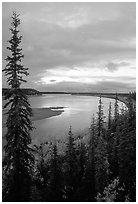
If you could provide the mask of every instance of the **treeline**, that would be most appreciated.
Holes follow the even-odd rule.
[[[29,95],[41,95],[41,92],[37,91],[37,90],[29,88],[22,88],[22,92],[23,90],[24,94]],[[2,96],[3,96],[10,90],[8,88],[2,88]]]

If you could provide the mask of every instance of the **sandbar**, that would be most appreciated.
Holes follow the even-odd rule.
[[[49,107],[51,108],[34,108],[32,109],[33,115],[31,118],[32,121],[40,120],[46,118],[48,118],[62,114],[63,111],[64,113],[63,107],[60,107],[58,108],[58,107],[52,108],[54,107]],[[61,108],[63,109],[61,110],[59,110],[59,108],[62,109]]]
[[[32,108],[32,111],[33,115],[31,117],[31,121],[34,121],[48,118],[60,115],[61,114],[64,112],[64,107],[51,107],[47,108]],[[6,127],[7,114],[4,114],[8,111],[7,110],[3,110],[2,113],[2,127]]]

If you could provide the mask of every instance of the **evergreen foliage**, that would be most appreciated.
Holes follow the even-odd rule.
[[[84,201],[85,201],[85,200],[87,196],[87,192],[85,190],[85,172],[86,168],[87,156],[87,151],[86,146],[81,137],[80,142],[80,143],[77,149],[78,149],[77,160],[77,162],[78,166],[77,164],[78,171],[77,169],[78,174],[77,176],[78,180],[77,189],[76,193],[74,197],[75,197],[75,201],[79,202]]]
[[[74,139],[71,126],[70,127],[68,134],[68,140],[66,146],[65,164],[65,184],[64,188],[65,196],[67,201],[72,201],[74,195],[76,190],[77,180],[78,179],[77,176],[78,172],[77,171],[77,158],[75,144],[75,139]]]
[[[118,97],[116,92],[115,102],[114,107],[114,128],[116,128],[117,124],[119,121],[119,110]]]
[[[12,36],[9,42],[10,46],[6,48],[11,52],[11,56],[7,56],[6,60],[7,64],[4,70],[5,74],[7,77],[7,81],[10,88],[5,95],[5,99],[7,102],[4,107],[5,108],[9,107],[8,113],[7,111],[8,116],[6,124],[7,128],[7,132],[5,136],[7,142],[5,148],[5,156],[3,164],[4,179],[3,188],[4,188],[3,195],[3,201],[26,201],[29,199],[30,185],[31,181],[32,169],[34,161],[34,157],[31,151],[30,145],[31,143],[30,131],[32,130],[32,125],[30,119],[31,114],[32,114],[30,105],[26,96],[20,88],[21,83],[25,81],[22,76],[24,75],[28,75],[27,69],[29,68],[25,68],[21,63],[22,58],[24,57],[22,53],[22,48],[19,47],[22,37],[18,35],[19,33],[18,27],[20,23],[19,15],[13,12],[12,21],[10,30]]]
[[[100,137],[104,137],[104,126],[105,120],[104,122],[105,117],[103,111],[103,105],[102,101],[101,96],[100,96],[98,108],[97,117],[97,136]]]
[[[106,134],[106,130],[104,126],[105,120],[104,122],[105,117],[103,111],[103,104],[101,98],[100,96],[98,110],[99,110],[97,113],[98,118],[97,116],[96,134],[96,142],[95,159],[95,163],[96,173],[95,178],[96,176],[97,189],[99,192],[103,191],[104,188],[108,183],[109,170],[108,168],[109,166],[107,154],[107,147]]]
[[[112,112],[111,102],[109,103],[109,107],[108,120],[108,130],[110,130],[111,126],[111,119],[112,121],[111,110]]]
[[[118,177],[116,178],[106,187],[105,188],[102,194],[98,193],[97,196],[97,202],[115,202],[117,197],[117,195],[119,195],[121,191],[125,190],[123,188],[119,188],[119,179]]]
[[[51,154],[50,165],[48,173],[49,177],[48,184],[48,191],[49,201],[58,202],[62,201],[62,179],[61,168],[61,164],[59,156],[57,150],[57,146],[55,142],[54,145],[52,147]]]
[[[96,193],[96,177],[95,160],[96,142],[95,123],[95,119],[93,115],[92,122],[90,128],[90,132],[88,146],[88,153],[87,162],[85,170],[84,179],[85,194],[85,201],[90,201],[94,202],[95,201]]]

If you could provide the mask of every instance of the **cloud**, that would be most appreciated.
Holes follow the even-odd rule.
[[[53,83],[51,84],[45,84],[41,85],[41,88],[38,85],[38,90],[39,88],[41,89],[45,91],[55,91],[72,92],[99,92],[128,92],[134,90],[136,88],[135,85],[136,84],[128,84],[126,80],[126,82],[113,81],[115,82],[109,81],[102,81],[96,84],[88,84],[81,82],[83,83],[75,82],[59,82],[58,85]]]
[[[56,80],[50,80],[50,82],[56,82]]]
[[[24,57],[23,64],[28,67],[30,74],[28,78],[28,85],[37,87],[37,81],[41,82],[42,77],[46,79],[48,83],[60,82],[64,80],[74,82],[74,83],[82,80],[88,83],[91,83],[91,76],[93,76],[93,82],[96,79],[100,81],[108,77],[112,78],[110,72],[116,73],[116,78],[123,73],[125,74],[124,78],[130,75],[130,67],[135,67],[135,55],[136,51],[135,42],[136,25],[135,8],[135,3],[70,3],[72,2],[64,3],[32,3],[24,2],[16,3],[4,2],[2,7],[3,11],[2,25],[3,29],[3,33],[2,37],[3,43],[3,47],[2,51],[4,59],[9,53],[6,49],[7,45],[7,41],[10,37],[9,29],[12,11],[15,10],[20,14],[21,19],[20,32],[23,37],[21,47],[22,45]],[[6,62],[3,59],[3,68]],[[134,72],[132,72],[135,78]]]
[[[115,70],[119,69],[119,67],[129,66],[130,64],[127,62],[113,63],[115,62],[109,62],[106,66],[107,69],[112,72],[113,71],[117,71]]]

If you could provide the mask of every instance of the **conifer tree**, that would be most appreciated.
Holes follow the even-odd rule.
[[[116,128],[118,121],[119,123],[119,110],[118,97],[116,92],[115,102],[114,107],[114,122]]]
[[[112,112],[111,102],[109,103],[109,107],[108,120],[108,130],[110,130],[111,126],[111,110]]]
[[[45,159],[49,152],[50,151],[48,147],[48,149],[46,152],[44,148],[46,144],[42,143],[38,146],[35,145],[36,153],[37,151],[38,162],[36,163],[35,174],[35,180],[34,185],[36,189],[35,192],[32,193],[32,200],[30,201],[36,201],[43,202],[48,200],[48,175],[49,167],[48,162],[44,161],[47,159]]]
[[[86,155],[87,153],[86,146],[83,140],[82,136],[79,135],[78,140],[78,144],[76,149],[77,153],[77,160],[76,160],[78,171],[76,168],[77,172],[77,176],[78,180],[77,178],[76,192],[74,196],[74,201],[77,202],[81,202],[85,200],[86,194],[84,186],[85,174],[85,169],[87,161],[87,155]]]
[[[132,94],[130,93],[129,92],[128,101],[128,109],[129,117],[129,121],[132,121],[135,117],[135,108],[133,102]]]
[[[48,171],[49,176],[48,187],[49,201],[58,202],[62,201],[62,180],[61,175],[62,177],[61,172],[61,165],[59,159],[58,153],[57,150],[57,146],[55,142],[52,148],[51,155],[50,164],[49,173]]]
[[[104,126],[104,121],[105,117],[103,111],[103,104],[100,96],[99,102],[97,116],[98,116],[97,118],[96,135],[95,141],[96,145],[95,154],[95,161],[96,181],[97,189],[99,192],[103,191],[104,187],[107,186],[108,182],[109,172],[109,166],[107,152],[107,146],[106,137],[105,133],[106,133]]]
[[[112,141],[112,150],[111,157],[110,168],[112,175],[113,178],[116,178],[118,175],[119,168],[118,163],[118,148],[120,137],[120,130],[119,125],[120,121],[119,116],[119,111],[118,96],[116,92],[116,95],[114,105],[114,115],[112,127],[112,132],[113,130],[112,136],[113,134]]]
[[[6,138],[5,155],[3,168],[4,174],[3,178],[4,180],[3,189],[4,187],[3,201],[29,201],[30,184],[31,180],[32,169],[34,161],[34,158],[31,152],[31,148],[29,146],[31,143],[30,131],[32,130],[32,125],[30,119],[31,113],[31,109],[30,105],[26,96],[20,87],[23,82],[27,82],[23,79],[23,75],[28,75],[28,68],[24,68],[21,61],[24,56],[20,47],[22,36],[19,36],[19,32],[18,27],[20,23],[19,15],[16,14],[16,12],[13,12],[12,21],[10,30],[12,35],[10,40],[8,41],[10,45],[6,48],[11,52],[11,55],[6,57],[7,64],[4,70],[5,74],[7,77],[7,82],[9,86],[9,89],[5,95],[5,100],[9,101],[5,104],[4,108],[9,107],[8,113],[7,111],[8,116],[6,124],[7,128],[7,132],[5,136]]]
[[[83,139],[80,139],[80,143],[78,148],[79,152],[78,151],[79,156],[78,154],[79,158],[78,156],[79,171],[79,181],[81,181],[83,177],[84,171],[86,160],[86,150],[85,145],[82,140]]]
[[[77,175],[77,171],[78,169],[76,161],[77,160],[76,155],[75,141],[74,138],[71,127],[70,127],[68,135],[68,139],[66,147],[66,154],[65,158],[66,162],[65,179],[65,194],[66,198],[68,201],[72,201],[74,195],[76,190],[77,180],[78,179],[76,175]]]
[[[97,133],[98,137],[103,136],[104,130],[104,121],[105,117],[103,111],[103,104],[101,98],[101,96],[100,96],[98,108],[97,117]]]
[[[109,165],[110,172],[109,177],[111,177],[111,179],[113,179],[113,175],[111,174],[112,170],[113,167],[114,169],[114,163],[112,162],[113,160],[114,142],[116,141],[114,141],[114,137],[113,128],[114,122],[111,116],[111,110],[112,112],[111,107],[112,109],[111,105],[111,101],[109,104],[108,120],[108,129],[106,133],[107,149],[107,154]]]
[[[94,202],[95,201],[96,193],[96,183],[95,160],[96,141],[95,123],[95,119],[93,115],[92,122],[90,128],[89,140],[88,147],[88,155],[87,162],[85,170],[84,179],[85,195],[85,201],[90,201]]]

